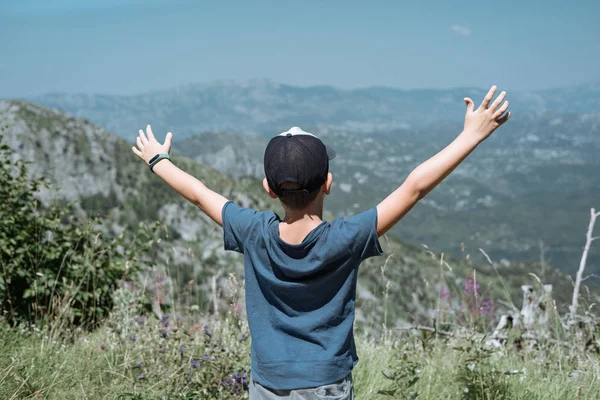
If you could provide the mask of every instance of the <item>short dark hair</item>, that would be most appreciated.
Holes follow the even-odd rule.
[[[288,207],[292,209],[303,209],[310,205],[316,198],[320,190],[320,188],[310,193],[295,195],[291,195],[279,197],[284,206]],[[286,182],[281,184],[281,188],[285,190],[292,190],[299,189],[299,184],[290,182]]]

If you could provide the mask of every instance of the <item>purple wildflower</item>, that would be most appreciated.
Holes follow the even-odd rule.
[[[136,368],[142,368],[143,364],[141,362],[137,362],[136,364]]]
[[[464,293],[467,297],[478,296],[480,295],[480,287],[479,283],[475,281],[472,277],[469,277],[465,280]]]
[[[103,350],[105,350],[106,349],[106,345],[103,343],[100,344],[100,349]]]
[[[160,352],[161,353],[165,353],[166,351],[166,347],[162,346],[164,347],[161,347]]]
[[[138,375],[138,379],[145,379],[145,377],[144,373],[139,373]]]
[[[165,327],[167,327],[169,323],[169,314],[163,314],[160,323]]]
[[[169,338],[168,337],[168,333],[167,329],[162,329],[161,332],[161,336],[165,339]]]
[[[450,299],[450,292],[446,289],[442,289],[440,292],[440,298],[443,299]]]
[[[133,333],[130,337],[130,341],[133,342],[135,342],[137,340],[137,336],[134,334]]]
[[[493,301],[491,300],[484,300],[481,304],[479,309],[481,313],[486,314],[487,316],[491,318],[495,318],[495,305]]]
[[[184,356],[185,346],[182,345],[179,350],[180,350],[180,353],[182,357]]]
[[[211,331],[207,325],[205,325],[204,328],[204,334],[210,337],[214,336],[213,335],[213,332]]]
[[[242,390],[247,392],[248,388],[248,378],[246,373],[242,373],[236,372],[227,377],[226,379],[220,382],[220,385],[230,389],[232,393],[240,394]]]
[[[200,364],[199,365],[199,360],[196,358],[194,358],[190,361],[191,363],[192,368],[199,368]]]

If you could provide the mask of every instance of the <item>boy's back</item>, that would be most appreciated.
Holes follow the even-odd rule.
[[[281,389],[311,388],[340,380],[348,375],[358,360],[353,337],[354,306],[358,266],[365,258],[383,254],[377,236],[377,213],[375,208],[346,219],[338,218],[330,222],[322,221],[298,244],[289,244],[280,237],[279,226],[282,220],[273,212],[257,212],[229,202],[223,207],[224,248],[244,253],[247,315],[252,336],[252,379],[266,387]]]

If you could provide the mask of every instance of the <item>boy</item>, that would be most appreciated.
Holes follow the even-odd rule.
[[[493,85],[477,110],[471,98],[464,98],[467,107],[463,132],[446,148],[416,168],[400,187],[375,207],[349,218],[337,218],[330,223],[322,220],[324,197],[330,193],[332,180],[328,162],[336,154],[315,136],[295,127],[275,137],[268,144],[264,156],[265,178],[262,185],[270,197],[280,199],[285,211],[284,219],[271,212],[261,212],[239,207],[178,168],[167,159],[173,134],[168,133],[164,145],[157,142],[148,124],[145,135],[141,129],[133,152],[147,163],[154,172],[185,198],[197,206],[223,228],[225,249],[244,253],[247,316],[252,339],[250,399],[353,399],[351,370],[358,360],[353,337],[354,306],[358,265],[367,258],[383,254],[378,239],[399,221],[410,209],[458,166],[477,146],[510,117],[504,91],[491,103],[497,88]]]

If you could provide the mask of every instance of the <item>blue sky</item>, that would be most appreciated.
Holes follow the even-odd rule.
[[[353,88],[377,85],[401,88],[441,88],[498,84],[508,89],[529,90],[600,81],[600,1],[579,0],[576,7],[565,1],[503,1],[499,2],[429,1],[226,1],[78,0],[0,0],[0,97],[19,97],[51,92],[82,92],[131,94],[188,83],[261,78],[302,86],[324,84],[345,88]]]

